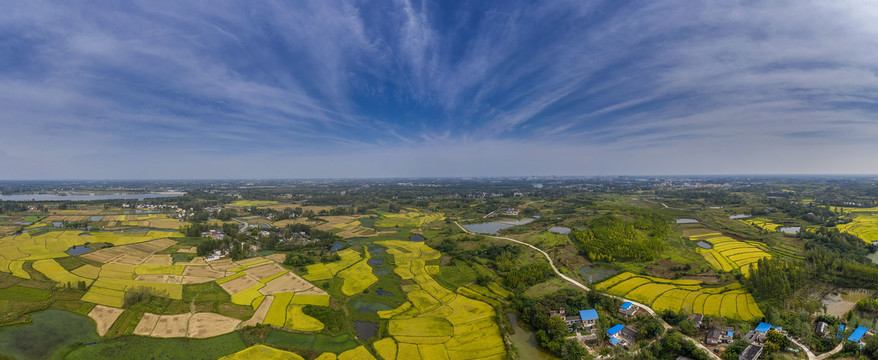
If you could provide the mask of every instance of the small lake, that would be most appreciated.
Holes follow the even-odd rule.
[[[359,339],[369,339],[373,337],[377,334],[378,328],[378,324],[374,322],[364,321],[354,321],[354,325]]]
[[[67,348],[76,343],[99,341],[95,327],[87,317],[72,313],[55,309],[51,309],[29,315],[33,321],[24,325],[9,326],[0,328],[0,355],[11,356],[19,360],[48,359],[63,349]]]
[[[571,232],[571,228],[554,226],[548,229],[549,232],[560,234],[568,234]]]
[[[378,288],[375,293],[381,296],[395,296],[395,294],[383,290],[383,288]]]
[[[751,217],[753,215],[745,214],[739,214],[735,215],[729,216],[729,219],[735,220],[736,219],[742,219]]]
[[[591,265],[593,266],[584,266],[579,269],[579,273],[581,274],[582,278],[586,280],[589,284],[600,281],[606,278],[619,272],[619,270],[607,267],[597,266]]]
[[[105,200],[125,199],[126,200],[142,200],[148,198],[158,198],[175,197],[185,195],[185,192],[164,192],[160,193],[132,194],[108,194],[104,195],[88,194],[80,194],[72,193],[68,195],[46,194],[26,194],[0,195],[0,201],[82,201]]]
[[[422,236],[418,234],[413,234],[409,240],[412,241],[418,242],[422,242],[426,239]]]
[[[780,227],[782,228],[778,228],[778,231],[788,234],[796,234],[800,231],[801,227]]]
[[[698,246],[704,249],[712,249],[713,247],[713,245],[705,241],[699,241],[695,244]]]
[[[388,261],[389,256],[386,252],[385,248],[379,245],[371,244],[365,245],[371,257],[367,262],[373,269],[373,274],[377,276],[387,275],[392,272],[395,266]]]
[[[55,227],[59,227],[59,228],[63,226],[63,222],[52,222],[52,225]]]
[[[489,234],[498,235],[498,231],[504,229],[515,226],[527,224],[535,220],[532,218],[519,219],[521,220],[507,219],[487,223],[463,225],[464,228],[474,233]]]
[[[698,221],[694,219],[682,218],[680,219],[676,219],[676,223],[679,224],[693,224],[698,223]]]
[[[512,326],[514,333],[509,335],[512,343],[518,351],[519,357],[521,359],[557,360],[558,358],[539,347],[537,340],[533,332],[523,329],[518,323],[518,316],[514,313],[508,313],[506,315]]]
[[[328,250],[331,251],[336,251],[341,250],[344,246],[344,245],[340,243],[336,243]]]
[[[75,246],[66,251],[67,254],[73,256],[84,254],[93,251],[93,250],[85,246],[84,246],[78,245],[80,246]]]
[[[348,302],[348,306],[354,309],[357,309],[357,312],[362,313],[371,313],[380,311],[391,310],[395,308],[386,304],[374,302],[369,302],[363,301],[359,299],[355,299]]]
[[[103,218],[103,216],[91,216],[89,219],[89,221],[96,221],[94,222],[101,221]]]
[[[837,291],[829,293],[821,299],[821,303],[826,306],[828,315],[837,317],[841,317],[855,307],[857,302],[860,300],[871,296],[874,292],[873,290],[863,289],[838,289]]]

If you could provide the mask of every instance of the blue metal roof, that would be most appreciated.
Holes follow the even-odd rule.
[[[772,327],[771,324],[770,324],[762,322],[756,327],[755,331],[758,332],[767,332]]]
[[[595,320],[599,318],[597,311],[594,309],[590,309],[588,310],[580,310],[579,314],[582,321],[583,320]]]
[[[621,307],[622,309],[626,309],[626,310],[630,308],[632,305],[632,303],[630,302],[627,302],[623,303]]]
[[[616,324],[616,325],[605,331],[610,336],[612,336],[621,331],[624,327],[624,326],[620,324]]]
[[[845,327],[844,325],[839,325],[838,333],[837,334],[837,338],[840,339],[842,338]]]
[[[850,341],[855,342],[859,342],[868,330],[867,328],[863,327],[857,327],[854,331],[848,338],[847,340]]]
[[[727,334],[727,336],[732,337],[733,335],[733,331],[728,331]]]
[[[609,341],[611,344],[616,345],[620,343],[620,340],[617,338],[610,338]]]

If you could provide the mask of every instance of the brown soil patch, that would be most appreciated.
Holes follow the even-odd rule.
[[[270,276],[271,276],[287,270],[282,267],[276,263],[272,262],[266,265],[263,265],[245,270],[245,273],[256,278],[257,280],[261,280]]]
[[[232,332],[236,329],[241,322],[240,320],[213,313],[196,313],[189,319],[187,336],[193,338],[206,338],[220,335]]]
[[[206,277],[210,278],[217,279],[224,277],[225,273],[224,272],[215,270],[208,266],[186,266],[183,272],[183,276],[188,277]]]
[[[113,263],[128,265],[134,266],[139,265],[145,261],[150,255],[148,253],[136,252],[134,253],[126,254],[111,261]]]
[[[147,336],[151,335],[159,320],[159,315],[148,313],[144,313],[140,321],[136,327],[133,333],[136,335]]]
[[[323,290],[319,288],[315,287],[302,291],[299,291],[294,294],[298,295],[326,295],[327,293]]]
[[[258,291],[265,295],[288,292],[300,292],[312,288],[314,285],[291,272],[289,272],[281,276],[266,283],[267,284]]]
[[[258,284],[260,282],[249,276],[246,275],[223,283],[219,285],[231,295],[238,293]]]
[[[112,325],[124,310],[100,305],[96,305],[88,315],[90,318],[94,319],[97,325],[97,331],[100,336],[104,336]]]
[[[223,271],[235,268],[239,266],[229,259],[222,259],[218,260],[212,261],[208,265],[215,270]]]
[[[209,282],[216,280],[216,278],[210,277],[188,276],[184,276],[181,283],[184,284],[197,284]]]
[[[195,247],[191,247],[187,249],[182,248],[177,250],[177,252],[184,253],[197,253],[197,248]]]
[[[160,316],[151,336],[164,338],[185,337],[188,331],[188,322],[192,314],[188,313],[187,314],[171,315],[164,315]]]
[[[152,255],[147,258],[143,263],[145,265],[173,265],[173,260],[170,254],[161,254],[159,255]]]
[[[273,254],[265,256],[265,258],[275,261],[279,263],[283,263],[286,259],[286,255],[281,253],[277,253],[279,254]]]
[[[254,326],[258,324],[263,323],[268,312],[274,299],[274,296],[266,296],[263,301],[260,305],[256,310],[251,318],[241,323],[238,328],[241,328],[247,326]]]
[[[107,248],[80,255],[85,258],[103,263],[106,263],[124,255],[125,254],[114,250],[116,248]]]
[[[178,275],[140,275],[135,278],[136,281],[155,282],[166,283],[181,284],[183,280],[183,277]]]

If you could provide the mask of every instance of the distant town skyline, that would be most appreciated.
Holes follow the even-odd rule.
[[[388,2],[342,1],[305,1],[290,3],[226,3],[153,1],[141,3],[20,2],[5,5],[0,24],[0,179],[229,179],[664,175],[877,174],[878,166],[878,3],[855,1],[783,1],[764,3],[661,1],[555,1],[417,2],[403,0]]]

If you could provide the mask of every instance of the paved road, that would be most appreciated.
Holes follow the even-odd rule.
[[[550,256],[544,251],[528,243],[518,240],[506,237],[486,235],[485,236],[512,242],[526,246],[535,250],[542,254],[549,262],[552,269],[558,276],[576,286],[586,291],[590,291],[590,288],[583,284],[563,274],[558,270]],[[627,301],[643,309],[651,315],[656,315],[655,311],[644,304],[613,295],[607,294],[606,295],[620,300]],[[695,340],[687,336],[683,336],[683,338],[688,340],[700,348],[706,351],[710,356],[716,360],[720,360],[720,358],[709,349],[698,341]],[[455,224],[463,231],[468,234],[473,234],[473,233],[455,221]],[[659,317],[657,317],[662,323],[665,329],[671,329],[672,327]]]

